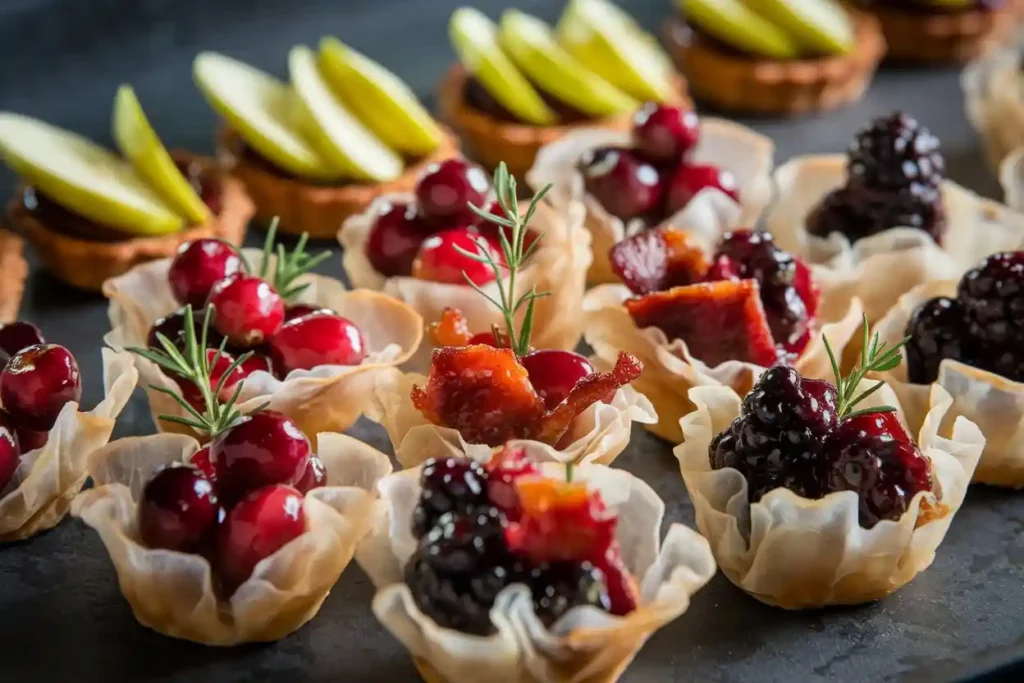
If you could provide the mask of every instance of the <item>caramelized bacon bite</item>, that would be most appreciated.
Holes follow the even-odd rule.
[[[633,292],[640,295],[698,282],[702,279],[708,268],[708,263],[702,248],[694,242],[686,231],[671,226],[657,229],[643,231],[614,245],[608,253],[612,270],[626,285]]]

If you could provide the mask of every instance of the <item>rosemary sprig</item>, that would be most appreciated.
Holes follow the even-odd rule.
[[[189,417],[159,415],[159,419],[184,425],[208,434],[213,437],[229,428],[243,416],[235,406],[244,382],[239,382],[231,398],[223,404],[218,398],[228,380],[239,366],[252,356],[252,351],[238,356],[222,375],[215,387],[211,387],[211,370],[223,356],[227,340],[222,341],[216,353],[210,358],[207,353],[207,345],[209,322],[213,316],[213,306],[207,306],[200,336],[196,337],[192,307],[188,305],[185,310],[184,349],[180,351],[162,332],[156,335],[163,350],[131,347],[127,350],[151,361],[168,371],[185,378],[196,386],[203,399],[204,411],[200,412],[186,401],[184,397],[165,387],[150,385],[153,390],[169,395],[185,409]]]
[[[910,338],[907,336],[889,349],[887,342],[881,342],[877,331],[870,337],[866,313],[863,318],[863,337],[859,364],[845,379],[842,375],[837,360],[827,338],[823,337],[824,342],[834,374],[838,400],[838,415],[840,420],[878,412],[895,412],[895,407],[886,405],[854,411],[853,407],[881,388],[885,383],[880,381],[859,394],[855,393],[859,385],[869,373],[890,371],[902,362],[901,350]]]
[[[284,245],[275,243],[279,220],[276,216],[269,225],[263,249],[263,258],[258,277],[269,281],[284,300],[290,302],[310,285],[293,285],[296,279],[317,266],[331,255],[327,249],[316,255],[310,255],[305,252],[308,240],[308,233],[303,232],[290,252],[285,249]],[[273,273],[268,273],[271,257],[275,253],[277,257]],[[246,271],[253,275],[252,270],[248,263],[238,250]]]
[[[551,292],[537,292],[535,287],[517,297],[516,286],[517,274],[523,264],[535,251],[542,236],[538,237],[528,248],[524,248],[529,224],[539,203],[552,186],[546,186],[532,198],[525,214],[521,216],[518,203],[516,181],[502,161],[495,172],[493,180],[499,206],[505,215],[501,216],[493,214],[485,208],[470,204],[469,208],[480,217],[499,226],[498,236],[505,263],[498,263],[491,253],[486,240],[481,237],[477,238],[477,252],[473,253],[456,245],[455,249],[464,256],[489,266],[493,270],[498,294],[497,299],[486,292],[463,272],[466,282],[501,311],[514,352],[521,357],[529,352],[535,304],[537,299],[548,296]],[[515,315],[525,305],[521,328],[516,330]],[[504,270],[508,271],[508,282],[504,282]],[[510,238],[502,228],[508,228],[511,232]]]

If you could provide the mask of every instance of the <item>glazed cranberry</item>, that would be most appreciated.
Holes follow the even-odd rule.
[[[17,436],[20,449],[23,454],[41,448],[47,444],[49,435],[49,431],[37,431],[25,428],[25,427],[18,425],[15,429]]]
[[[366,342],[359,328],[347,319],[329,312],[316,312],[287,322],[270,342],[270,352],[275,367],[284,375],[296,370],[309,370],[322,365],[359,365],[367,356]]]
[[[201,309],[205,304],[214,285],[223,280],[237,275],[242,272],[242,263],[235,249],[219,239],[204,238],[185,243],[179,249],[169,268],[168,277],[171,290],[178,303],[183,305],[191,304],[195,310]]]
[[[285,322],[316,312],[322,311],[333,312],[326,308],[311,304],[294,304],[286,306],[285,318]]]
[[[544,401],[548,409],[555,407],[565,399],[579,380],[595,372],[594,368],[586,358],[574,352],[549,349],[541,349],[529,353],[522,357],[521,362],[529,374],[530,381],[538,394]]]
[[[216,483],[216,471],[211,458],[211,451],[209,446],[204,446],[194,453],[189,460],[189,464],[198,470],[210,481]]]
[[[190,467],[169,467],[156,473],[144,487],[137,509],[137,525],[142,542],[149,548],[160,548],[184,552],[195,552],[207,541],[217,522],[219,506],[213,484],[197,469]]]
[[[667,210],[670,215],[685,208],[700,191],[711,188],[716,189],[726,194],[735,201],[739,202],[739,194],[737,182],[732,173],[713,165],[702,164],[692,165],[684,164],[679,166],[667,183]]]
[[[664,193],[664,184],[656,167],[638,158],[631,150],[612,147],[602,147],[589,150],[580,158],[579,169],[583,176],[586,189],[609,213],[625,221],[649,215],[659,207]]]
[[[216,565],[227,592],[232,592],[249,578],[257,564],[306,531],[302,495],[290,486],[273,484],[251,492],[230,509],[220,526],[217,535]]]
[[[309,441],[294,423],[281,413],[274,411],[263,411],[248,416],[214,439],[210,446],[212,459],[215,465],[218,484],[222,495],[229,502],[237,500],[247,492],[258,488],[275,484],[293,484],[302,476],[306,469],[311,452]]]
[[[465,284],[464,272],[476,285],[482,285],[495,280],[495,275],[490,266],[479,262],[459,252],[456,247],[472,253],[479,253],[481,249],[487,249],[494,260],[500,264],[505,261],[501,252],[494,249],[489,242],[467,229],[460,228],[442,232],[429,237],[424,241],[413,265],[412,272],[414,277],[429,281],[452,284]]]
[[[185,334],[186,308],[182,307],[162,318],[158,319],[149,332],[147,338],[147,347],[155,349],[162,349],[157,337],[158,333],[163,335],[180,350],[185,350]],[[194,311],[194,332],[197,340],[201,338],[203,324],[205,317],[205,310]],[[207,329],[207,347],[218,347],[223,338],[211,324]]]
[[[15,321],[0,325],[0,364],[6,363],[10,358],[26,348],[33,345],[46,343],[39,328],[29,322]]]
[[[471,345],[481,344],[497,348],[501,348],[492,330],[474,335],[469,339],[468,344]]]
[[[0,376],[0,401],[15,422],[35,431],[46,431],[52,428],[60,412],[66,403],[81,400],[81,388],[79,367],[73,355],[64,347],[52,344],[43,344],[29,347],[12,357]]]
[[[678,106],[664,105],[648,102],[634,114],[632,135],[634,147],[647,159],[655,163],[667,163],[680,161],[697,145],[700,134],[699,121],[696,112]]]
[[[480,167],[461,158],[455,158],[430,164],[418,179],[415,192],[420,214],[436,224],[446,226],[475,224],[478,220],[474,212],[469,208],[469,204],[485,206],[491,188],[488,177]]]
[[[300,479],[296,482],[295,487],[303,495],[316,488],[326,486],[327,474],[325,466],[322,460],[317,455],[312,455],[307,466],[305,471]]]
[[[528,457],[523,447],[506,447],[494,454],[489,462],[484,466],[487,473],[487,493],[489,500],[504,513],[508,521],[515,522],[520,520],[522,512],[516,487],[516,481],[522,477],[541,475],[540,470]]]
[[[273,363],[271,359],[268,355],[261,353],[255,353],[246,359],[240,364],[238,369],[243,378],[248,376],[255,372],[260,371],[267,372],[274,375],[275,371]]]
[[[212,349],[207,349],[206,354],[210,372],[210,389],[215,390],[224,375],[236,359],[226,352],[222,352],[218,358],[218,351]],[[193,407],[201,411],[206,407],[201,391],[192,381],[176,374],[173,378],[181,390],[184,398]],[[245,378],[241,368],[236,368],[230,377],[225,381],[219,399],[224,400],[229,399],[233,393],[237,383]]]
[[[213,323],[218,332],[224,335],[232,343],[247,347],[256,346],[270,339],[280,328],[284,321],[285,311],[283,300],[271,285],[258,277],[242,276],[222,281],[211,290],[210,303],[215,307]]]
[[[389,203],[377,216],[368,236],[365,248],[367,257],[374,269],[381,274],[388,277],[409,275],[412,269],[412,265],[423,241],[430,231],[417,216],[415,204]]]
[[[5,413],[0,412],[0,492],[2,492],[15,473],[20,459],[21,451],[15,427],[12,422]]]

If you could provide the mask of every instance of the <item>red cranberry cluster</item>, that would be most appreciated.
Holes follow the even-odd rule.
[[[4,363],[0,379],[0,492],[8,484],[17,468],[21,455],[44,446],[50,431],[66,403],[81,400],[80,371],[76,359],[64,346],[46,343],[39,329],[30,323],[18,321],[0,326],[0,362]]]
[[[636,112],[633,123],[633,147],[606,146],[588,150],[578,162],[578,167],[583,176],[586,190],[611,214],[624,221],[640,219],[650,225],[656,225],[685,207],[702,189],[715,188],[739,202],[739,192],[736,179],[730,172],[713,165],[692,163],[691,157],[700,137],[699,119],[694,111],[672,105],[647,103]]]
[[[145,485],[136,509],[139,539],[148,547],[204,555],[214,567],[225,595],[229,595],[249,577],[257,564],[305,531],[306,523],[303,508],[303,496],[310,490],[325,485],[326,473],[323,462],[312,452],[308,439],[290,419],[274,411],[264,411],[244,417],[216,436],[210,444],[194,454],[189,465],[168,467],[157,472]]]
[[[480,167],[460,158],[430,164],[417,181],[414,202],[389,201],[374,220],[365,248],[368,259],[376,271],[387,277],[410,276],[429,281],[451,284],[465,284],[466,277],[479,286],[495,279],[491,266],[468,257],[458,249],[476,253],[480,236],[496,263],[505,263],[498,232],[502,227],[482,218],[468,208],[470,204],[479,207],[488,207],[491,214],[503,216],[503,211],[494,203],[491,181]],[[528,234],[526,240],[528,248],[533,236]]]
[[[168,274],[171,291],[182,308],[157,321],[148,333],[147,346],[160,350],[159,334],[180,349],[184,348],[186,306],[201,310],[208,304],[211,317],[207,352],[212,360],[216,347],[225,341],[225,348],[210,375],[214,387],[239,355],[252,351],[252,356],[236,369],[222,387],[225,393],[232,394],[238,382],[257,370],[269,372],[282,379],[294,370],[306,370],[325,365],[359,365],[367,356],[366,342],[359,328],[349,320],[328,309],[304,304],[287,304],[288,300],[304,289],[291,283],[322,259],[304,254],[304,239],[290,255],[278,248],[278,263],[273,273],[252,274],[235,248],[218,239],[201,239],[184,244],[172,262]],[[174,376],[190,403],[201,403],[198,389],[186,379]],[[271,233],[265,253],[271,253],[273,237]],[[201,318],[195,327],[202,328]]]

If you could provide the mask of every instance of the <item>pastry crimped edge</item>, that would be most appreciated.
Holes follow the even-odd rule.
[[[99,291],[106,280],[123,274],[139,264],[174,255],[182,243],[201,238],[216,237],[234,244],[242,244],[254,211],[253,204],[241,183],[225,173],[217,173],[217,180],[220,184],[222,211],[203,225],[190,227],[181,231],[161,236],[141,236],[113,242],[91,241],[67,235],[54,230],[24,210],[20,198],[23,188],[19,187],[8,205],[9,228],[23,236],[33,246],[45,269],[57,278],[73,286],[90,291]],[[207,157],[176,151],[171,154],[175,160],[199,164],[203,171],[217,170],[213,160]]]
[[[440,144],[434,151],[406,166],[399,178],[390,181],[333,185],[318,185],[301,178],[277,176],[239,158],[235,150],[241,138],[232,128],[223,127],[217,135],[217,159],[219,164],[242,182],[255,204],[255,221],[266,225],[276,218],[279,232],[296,235],[306,232],[313,239],[329,239],[334,237],[341,225],[349,216],[360,213],[377,197],[390,193],[412,191],[420,174],[429,164],[459,155],[459,142],[448,130],[443,130]]]
[[[17,319],[24,292],[25,283],[28,273],[28,265],[24,257],[24,242],[22,238],[11,232],[0,228],[0,324],[8,323]]]
[[[669,51],[677,66],[687,78],[694,99],[707,102],[722,110],[763,115],[792,116],[835,109],[860,99],[870,83],[886,49],[886,42],[877,20],[863,12],[850,11],[856,38],[854,50],[847,55],[817,59],[787,61],[729,55],[702,41],[689,44],[679,36],[680,21],[677,16],[666,20],[663,33]]]

